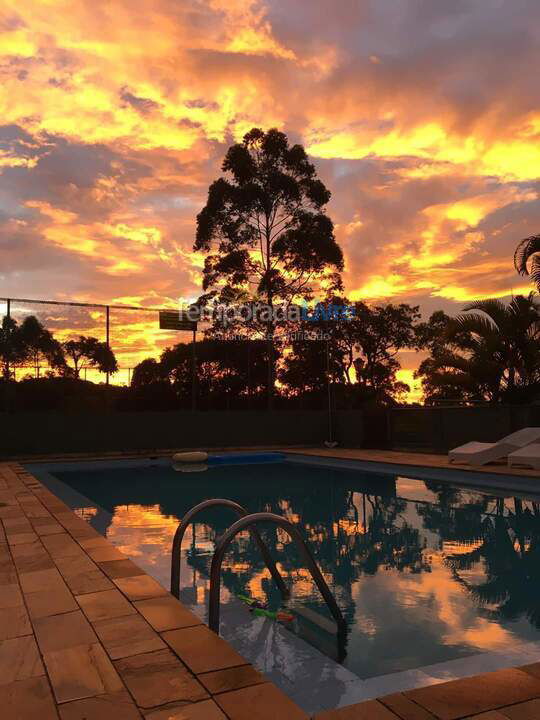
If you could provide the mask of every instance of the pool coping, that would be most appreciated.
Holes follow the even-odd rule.
[[[227,642],[216,636],[197,617],[76,514],[18,462],[0,463],[0,702],[7,720],[105,718],[162,720],[175,718],[189,720],[296,720],[305,719],[309,716],[238,654]],[[493,711],[488,720],[540,717],[540,662],[437,684],[316,714],[317,720],[455,720]]]

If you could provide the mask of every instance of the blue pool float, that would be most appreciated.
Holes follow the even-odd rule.
[[[246,464],[262,463],[281,462],[285,460],[285,454],[277,452],[270,452],[266,453],[231,453],[220,455],[209,455],[206,462],[210,465]]]
[[[172,458],[175,463],[193,465],[199,463],[207,465],[251,464],[280,462],[284,461],[286,457],[284,453],[277,452],[255,453],[238,453],[216,454],[210,454],[201,451],[193,452],[176,453]]]

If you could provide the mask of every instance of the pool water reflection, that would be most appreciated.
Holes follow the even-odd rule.
[[[54,472],[54,476],[92,501],[80,504],[78,512],[122,550],[168,587],[172,536],[183,513],[206,498],[223,497],[237,501],[251,511],[272,511],[299,525],[349,625],[344,666],[361,678],[370,678],[491,651],[504,652],[520,643],[540,640],[540,496],[535,500],[465,489],[445,483],[296,463],[218,467],[196,474],[177,473],[165,465]],[[185,537],[182,576],[182,600],[192,603],[207,603],[209,564],[215,540],[235,519],[228,509],[212,509],[199,519]],[[281,600],[255,545],[245,532],[233,544],[223,565],[223,602],[232,602],[237,594],[248,594],[278,609]],[[307,607],[327,617],[328,612],[298,554],[296,547],[280,529],[261,526],[261,532],[292,591],[292,604]]]

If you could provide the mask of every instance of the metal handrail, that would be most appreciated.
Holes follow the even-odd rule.
[[[272,522],[286,531],[299,548],[312,577],[336,622],[339,636],[344,637],[346,632],[346,623],[340,610],[307,545],[297,528],[287,520],[280,516],[269,512],[258,512],[240,518],[224,533],[218,542],[212,560],[210,573],[209,628],[219,636],[220,618],[220,596],[221,568],[225,553],[232,541],[239,532],[259,522]]]
[[[171,557],[171,593],[178,599],[180,592],[180,580],[181,546],[185,532],[195,516],[207,508],[215,506],[222,506],[231,508],[242,518],[248,516],[248,511],[236,502],[226,499],[210,499],[199,503],[185,514],[176,530],[173,541]],[[270,572],[283,597],[288,597],[289,591],[271,556],[267,547],[256,528],[250,528],[250,532],[257,543],[264,561]]]

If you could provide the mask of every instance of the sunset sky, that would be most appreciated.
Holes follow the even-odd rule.
[[[511,258],[518,239],[539,232],[540,104],[540,4],[535,0],[266,0],[92,0],[4,0],[0,14],[1,123],[0,132],[0,295],[162,306],[200,294],[202,256],[192,252],[195,216],[204,204],[209,183],[218,176],[225,149],[254,126],[279,128],[304,145],[333,195],[329,210],[346,257],[345,284],[350,299],[405,301],[420,305],[425,316],[439,307],[454,313],[469,299],[530,291],[531,283],[515,274]],[[123,335],[124,363],[131,364],[167,341],[148,320]],[[402,357],[406,370],[416,365],[411,353]]]

